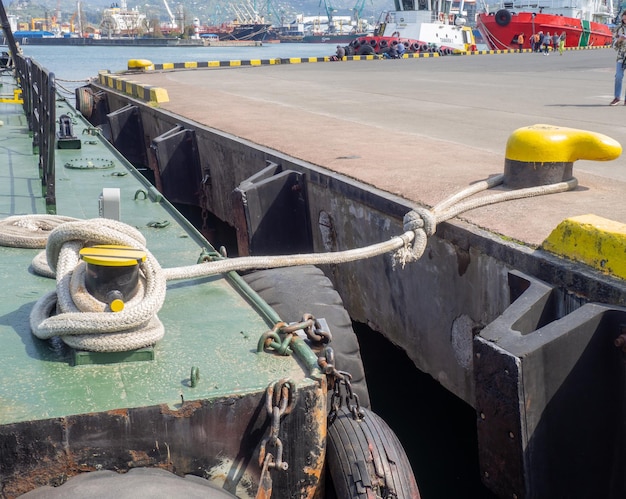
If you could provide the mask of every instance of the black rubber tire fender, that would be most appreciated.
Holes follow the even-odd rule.
[[[388,41],[384,39],[381,39],[379,43],[380,48],[384,48],[388,47]]]
[[[510,23],[511,19],[511,12],[506,9],[501,9],[496,12],[495,17],[495,22],[500,26],[506,26]]]
[[[357,52],[358,55],[373,55],[376,53],[374,48],[370,45],[368,44],[367,44],[360,46]]]
[[[384,420],[370,410],[364,410],[364,418],[357,421],[345,406],[339,411],[336,419],[328,429],[326,464],[331,477],[335,494],[338,499],[364,499],[372,497],[403,499],[419,499],[420,495],[416,479],[405,451],[396,435]]]
[[[335,366],[338,370],[350,372],[352,378],[351,383],[353,391],[359,398],[361,407],[370,408],[370,401],[358,339],[354,331],[350,317],[345,309],[340,296],[331,282],[318,267],[309,265],[275,269],[261,270],[242,276],[251,288],[269,305],[274,309],[282,320],[290,322],[300,321],[305,312],[326,320],[331,331],[332,339],[330,345],[333,349],[335,358]]]

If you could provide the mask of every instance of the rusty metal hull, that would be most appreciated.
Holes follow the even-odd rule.
[[[180,475],[193,474],[210,480],[239,497],[251,497],[255,495],[261,469],[258,463],[259,447],[268,430],[268,422],[264,400],[265,392],[243,396],[226,397],[214,400],[189,401],[174,409],[165,405],[123,409],[37,421],[30,421],[0,426],[2,496],[8,499],[45,485],[60,485],[70,477],[81,473],[105,469],[123,472],[139,467],[159,467]],[[289,465],[289,471],[273,474],[273,490],[277,497],[314,497],[320,482],[325,452],[326,426],[325,404],[321,388],[313,386],[298,391],[294,412],[281,426],[281,439],[284,443],[283,458]]]

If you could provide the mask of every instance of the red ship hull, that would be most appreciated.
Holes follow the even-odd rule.
[[[609,25],[558,15],[527,12],[514,13],[504,9],[495,13],[485,14],[478,14],[477,27],[490,49],[495,50],[518,49],[517,44],[512,43],[513,37],[523,32],[525,40],[524,48],[530,48],[529,39],[531,34],[541,32],[555,34],[566,33],[565,47],[605,46],[612,44],[612,34]]]

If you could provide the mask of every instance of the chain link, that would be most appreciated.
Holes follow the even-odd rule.
[[[211,186],[211,177],[206,172],[201,182],[199,197],[199,201],[201,210],[201,217],[202,221],[201,228],[201,232],[206,238],[208,233],[208,217],[209,213],[208,208],[208,198],[207,191]]]
[[[328,420],[329,425],[333,425],[343,401],[355,420],[359,420],[363,419],[365,415],[361,408],[358,395],[353,392],[351,384],[352,376],[349,372],[337,370],[334,365],[334,351],[330,346],[326,346],[324,350],[323,355],[318,358],[318,364],[323,372],[327,377],[329,390],[332,390]],[[342,394],[342,387],[343,387],[346,395]]]
[[[295,384],[285,377],[274,384],[270,384],[266,391],[266,410],[270,419],[270,434],[262,441],[259,456],[259,464],[262,468],[265,466],[270,469],[279,469],[285,471],[288,469],[288,463],[282,460],[283,448],[282,440],[279,439],[281,419],[292,411],[295,404]],[[266,449],[268,445],[275,448],[275,454],[266,453]],[[271,457],[266,461],[266,455]]]
[[[292,354],[291,343],[295,339],[297,331],[302,330],[310,341],[316,344],[326,344],[330,342],[332,338],[330,331],[323,329],[321,323],[311,314],[303,314],[301,322],[290,324],[284,322],[280,322],[275,325],[272,330],[265,332],[261,337],[258,344],[257,352],[271,349],[280,354],[286,356]]]

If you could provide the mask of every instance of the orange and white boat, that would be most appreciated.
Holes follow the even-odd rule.
[[[394,45],[403,44],[407,52],[437,52],[443,55],[451,54],[456,51],[469,51],[477,49],[472,29],[466,25],[466,20],[461,11],[454,12],[451,8],[452,2],[441,0],[395,0],[395,10],[384,11],[377,22],[373,35],[360,37],[350,43],[350,47],[358,54],[379,53],[384,52]]]

